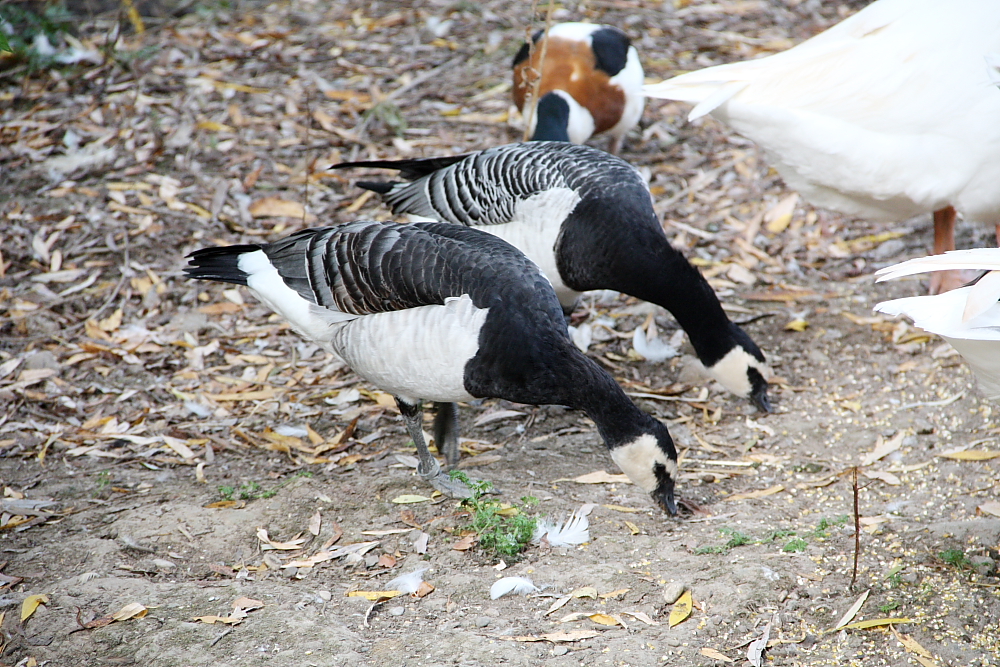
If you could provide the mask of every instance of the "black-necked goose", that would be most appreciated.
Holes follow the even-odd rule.
[[[942,294],[901,298],[876,304],[875,310],[886,314],[907,316],[919,327],[943,337],[964,357],[978,378],[980,387],[988,399],[1000,400],[1000,300],[1000,248],[980,248],[947,252],[943,254],[914,259],[882,269],[876,273],[879,281],[888,280],[925,272],[974,270],[987,272],[974,285],[962,287]]]
[[[560,23],[551,27],[547,39],[542,39],[544,31],[535,32],[531,45],[525,42],[513,60],[513,96],[515,104],[526,118],[533,140],[569,141],[582,144],[593,135],[606,132],[613,137],[612,152],[617,153],[627,132],[638,123],[645,105],[642,90],[644,75],[637,52],[624,32],[612,26],[583,23]],[[539,75],[537,108],[533,115],[528,105]]]
[[[644,88],[647,96],[695,103],[688,119],[710,114],[758,144],[787,183],[814,204],[874,220],[899,221],[927,212],[934,212],[934,253],[953,250],[956,209],[970,220],[994,225],[1000,242],[1000,92],[996,87],[997,60],[987,56],[1000,50],[1000,2],[977,0],[877,0],[833,27],[788,50],[770,56],[697,70]],[[932,278],[932,293],[958,287],[962,281],[957,272],[936,272]]]
[[[357,374],[394,396],[418,451],[420,476],[448,495],[468,496],[468,488],[443,473],[423,440],[421,406],[423,399],[445,404],[490,396],[527,404],[558,404],[584,410],[593,421],[617,465],[668,512],[677,512],[672,495],[677,468],[675,448],[666,426],[636,407],[608,373],[572,345],[560,306],[549,282],[528,259],[508,243],[477,230],[441,223],[356,222],[334,227],[306,229],[274,243],[201,249],[191,254],[186,277],[246,285],[268,306],[287,319],[300,334],[342,357]],[[437,424],[449,463],[457,462],[457,426],[453,410],[441,410]]]
[[[558,142],[534,142],[502,146],[471,154],[444,158],[344,163],[334,167],[373,167],[395,169],[412,182],[358,182],[359,186],[379,193],[393,211],[482,229],[515,245],[539,266],[552,283],[563,306],[571,308],[581,291],[601,289],[617,290],[660,305],[671,312],[688,335],[698,356],[710,374],[731,392],[753,401],[761,410],[769,411],[765,356],[745,332],[727,317],[715,294],[700,272],[669,244],[655,213],[648,189],[638,172],[629,163],[594,148]]]

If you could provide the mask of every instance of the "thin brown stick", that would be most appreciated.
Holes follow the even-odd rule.
[[[529,130],[536,113],[539,97],[538,93],[540,89],[545,60],[547,54],[548,38],[551,26],[553,10],[555,5],[554,0],[550,0],[546,12],[546,23],[542,40],[542,47],[538,63],[537,74],[532,86],[532,91],[529,102],[528,109],[528,113],[525,117],[525,124],[523,136],[523,141],[529,140]],[[534,43],[529,37],[529,67],[530,65]],[[533,5],[532,18],[534,18],[534,3]]]
[[[852,577],[850,588],[853,589],[855,585],[858,572],[858,566],[861,546],[860,539],[860,523],[859,500],[858,467],[854,466],[852,471],[853,475],[852,479],[854,523],[855,529],[855,544],[853,564]]]

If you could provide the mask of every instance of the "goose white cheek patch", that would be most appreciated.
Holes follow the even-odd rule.
[[[658,487],[658,480],[654,471],[656,465],[661,464],[672,478],[676,479],[677,473],[677,462],[670,460],[657,444],[657,440],[653,435],[645,434],[631,442],[611,450],[611,456],[620,469],[628,476],[631,481],[647,492],[652,493]]]
[[[718,381],[729,391],[744,398],[749,397],[753,389],[747,372],[749,368],[755,368],[766,380],[770,375],[770,369],[740,347],[735,347],[714,365],[706,370],[712,378]]]

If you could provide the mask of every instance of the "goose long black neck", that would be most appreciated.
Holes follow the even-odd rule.
[[[705,365],[711,367],[733,349],[734,341],[763,362],[763,355],[747,334],[729,320],[712,288],[698,270],[669,243],[648,203],[648,194],[642,193],[647,202],[631,207],[626,206],[611,210],[600,202],[582,201],[571,217],[589,221],[591,230],[583,230],[584,222],[573,235],[563,234],[566,241],[559,249],[559,272],[565,283],[574,290],[612,289],[661,306],[668,310],[687,333],[698,356]],[[615,224],[625,216],[631,217],[628,243],[622,243],[621,235],[624,224]],[[593,220],[603,220],[599,227],[593,225]],[[572,218],[563,227],[575,224]],[[583,257],[591,257],[585,264]]]
[[[649,423],[656,421],[640,410],[627,396],[611,375],[574,346],[561,323],[557,326],[536,327],[522,317],[520,322],[512,322],[509,313],[501,317],[488,317],[480,333],[480,351],[466,366],[466,388],[475,396],[492,396],[527,404],[554,404],[582,410],[593,420],[606,444],[611,448],[627,442],[648,430]],[[560,311],[556,310],[556,316],[561,318]]]

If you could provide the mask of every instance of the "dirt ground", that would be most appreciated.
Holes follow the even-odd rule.
[[[993,406],[979,397],[968,368],[940,340],[871,312],[878,300],[925,291],[918,280],[875,286],[871,274],[880,266],[927,253],[930,219],[878,226],[818,210],[793,198],[751,144],[710,119],[687,125],[684,105],[651,101],[623,156],[646,172],[669,237],[697,263],[773,365],[775,414],[763,415],[701,378],[688,355],[654,365],[634,357],[631,332],[653,317],[664,339],[677,328],[665,311],[615,294],[587,294],[572,321],[594,327],[590,353],[610,369],[643,408],[667,421],[682,453],[681,517],[666,517],[635,487],[617,480],[593,485],[571,481],[595,470],[618,474],[589,419],[571,410],[482,401],[462,406],[464,467],[496,485],[504,502],[537,497],[532,514],[558,519],[590,503],[590,541],[578,547],[529,547],[518,562],[499,563],[476,548],[459,550],[465,518],[455,501],[436,498],[400,505],[401,495],[431,496],[407,464],[413,451],[391,401],[296,335],[244,292],[182,280],[183,255],[204,245],[272,240],[304,225],[389,216],[328,164],[345,159],[452,154],[520,140],[519,122],[509,110],[509,63],[525,33],[544,24],[527,3],[345,1],[233,6],[197,5],[184,18],[149,21],[145,35],[119,34],[108,17],[77,26],[99,55],[75,68],[34,72],[10,61],[0,73],[0,434],[0,604],[4,665],[200,665],[702,665],[747,664],[747,645],[770,625],[769,665],[999,665],[1000,640],[998,458],[1000,430]],[[650,79],[788,48],[864,5],[794,0],[642,3],[634,0],[591,0],[561,4],[553,19],[619,24],[633,37]],[[432,593],[374,602],[348,592],[385,590],[389,579],[421,567]],[[490,585],[506,574],[530,577],[541,592],[490,600]],[[905,622],[832,631],[865,591],[869,595],[850,622],[895,617]],[[689,619],[668,626],[677,583],[691,592],[695,607]],[[860,554],[853,588],[855,545],[853,470],[859,473]],[[989,245],[989,230],[963,225],[959,246]],[[24,622],[34,595],[48,596]]]

